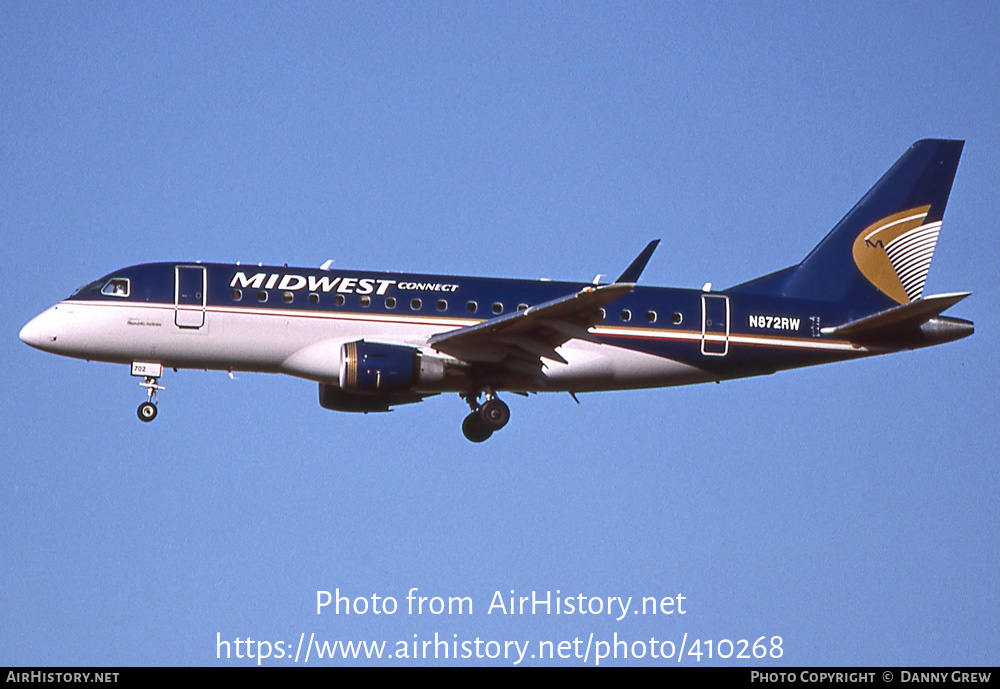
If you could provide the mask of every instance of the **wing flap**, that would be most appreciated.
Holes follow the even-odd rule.
[[[540,341],[527,336],[516,336],[512,337],[500,337],[496,340],[501,343],[519,348],[532,355],[541,358],[545,358],[559,362],[564,364],[568,363],[555,349]]]

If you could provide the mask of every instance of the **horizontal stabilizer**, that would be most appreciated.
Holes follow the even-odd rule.
[[[873,315],[862,318],[839,326],[821,329],[821,333],[856,341],[881,338],[902,331],[917,329],[925,323],[938,316],[944,311],[971,294],[967,292],[935,295],[897,306]]]

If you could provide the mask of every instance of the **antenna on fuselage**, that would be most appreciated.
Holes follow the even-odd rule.
[[[329,271],[333,263],[333,259],[329,259],[323,263],[320,267],[321,270],[325,271]]]

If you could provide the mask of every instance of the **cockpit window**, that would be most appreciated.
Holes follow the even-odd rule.
[[[128,297],[130,293],[130,281],[126,278],[111,278],[104,286],[101,290],[102,294],[107,296]]]
[[[102,279],[88,284],[79,288],[73,292],[71,296],[76,296],[82,293],[86,292],[90,292],[94,293],[98,292],[105,283],[106,282]]]

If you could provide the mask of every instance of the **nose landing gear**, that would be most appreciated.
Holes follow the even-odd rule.
[[[468,440],[475,443],[481,443],[491,437],[494,432],[503,428],[508,422],[510,418],[510,408],[492,392],[488,391],[486,395],[486,400],[480,405],[478,401],[479,393],[462,395],[472,410],[464,419],[462,426],[463,433]]]
[[[157,392],[166,388],[157,384],[158,377],[146,377],[140,386],[147,388],[148,400],[139,405],[137,412],[138,418],[144,422],[149,422],[156,418],[158,412],[156,404],[157,402]]]
[[[154,363],[132,362],[132,376],[145,378],[139,385],[147,389],[147,401],[139,405],[137,412],[138,418],[144,422],[149,422],[157,417],[157,392],[166,389],[162,386],[158,385],[157,381],[162,374],[163,365]]]

